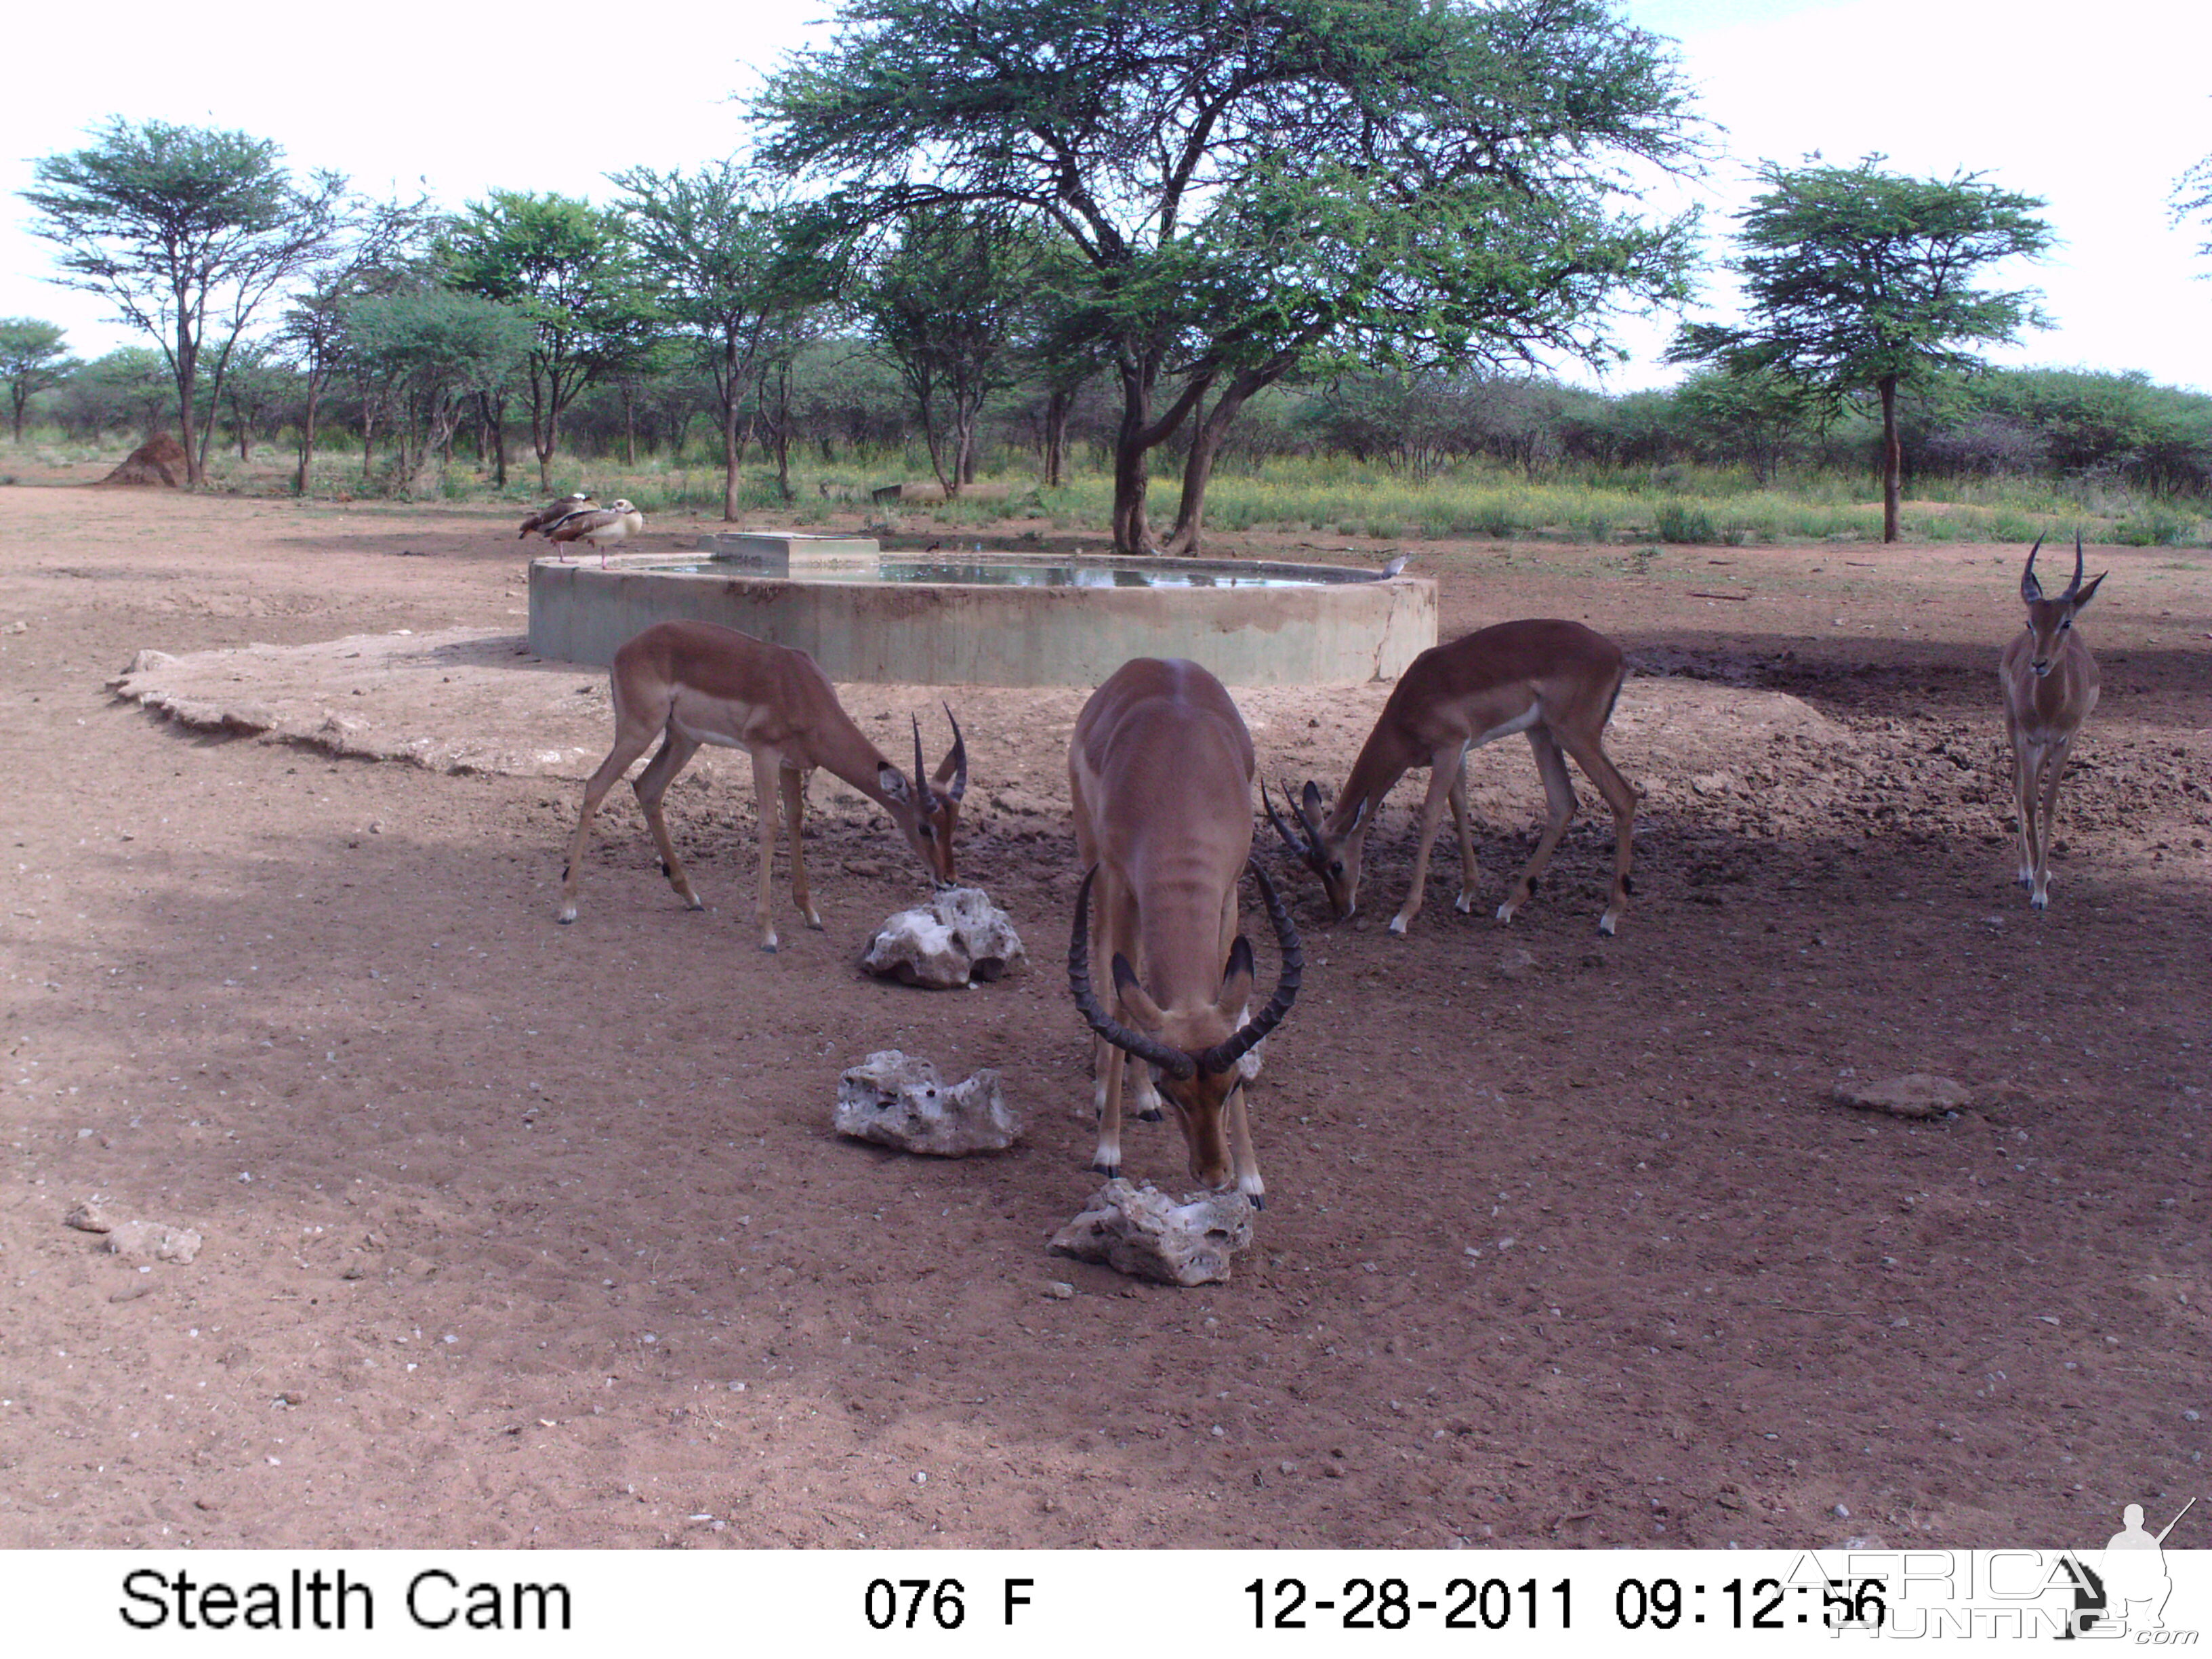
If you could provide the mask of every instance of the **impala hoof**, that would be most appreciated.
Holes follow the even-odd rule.
[[[1500,905],[1495,914],[1495,919],[1503,923],[1509,923],[1513,920],[1516,906],[1515,902],[1509,900]]]
[[[556,921],[562,925],[574,924],[578,915],[574,908],[572,906],[564,908],[556,913]]]
[[[759,948],[763,953],[775,954],[779,951],[779,944],[777,940],[771,939],[763,942]]]
[[[1608,912],[1600,918],[1597,931],[1601,936],[1607,938],[1614,937],[1616,933],[1616,921],[1612,913]]]
[[[1464,915],[1472,914],[1474,908],[1474,902],[1471,893],[1463,890],[1455,902],[1454,908],[1459,913]]]
[[[1158,1123],[1164,1121],[1164,1115],[1158,1108],[1152,1108],[1137,1112],[1136,1115],[1139,1121],[1148,1123]]]
[[[818,914],[810,911],[805,915],[805,924],[811,930],[824,931],[825,924]]]
[[[1121,1167],[1118,1163],[1108,1163],[1095,1159],[1088,1166],[1091,1170],[1111,1179],[1118,1177],[1121,1172]]]
[[[1388,925],[1387,932],[1395,937],[1403,938],[1407,935],[1408,927],[1408,919],[1402,914],[1394,917]]]

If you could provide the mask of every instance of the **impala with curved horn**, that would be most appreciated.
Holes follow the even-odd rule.
[[[1290,1012],[1303,975],[1303,952],[1287,908],[1251,859],[1254,752],[1247,728],[1221,682],[1195,663],[1139,658],[1122,665],[1088,700],[1076,723],[1068,760],[1077,846],[1087,869],[1078,896],[1069,954],[1070,987],[1078,1009],[1093,1030],[1100,1133],[1093,1168],[1117,1175],[1127,1056],[1152,1067],[1151,1086],[1175,1110],[1185,1138],[1192,1176],[1216,1190],[1233,1185],[1257,1206],[1265,1201],[1245,1105],[1245,1057]],[[1256,967],[1249,942],[1238,933],[1238,878],[1250,867],[1277,936],[1282,966],[1274,994],[1258,1015],[1247,1018]],[[1099,973],[1110,975],[1117,1012],[1109,1012],[1092,988]],[[1099,931],[1089,931],[1092,889],[1098,894]]]
[[[2019,591],[2027,612],[2026,629],[2006,647],[2000,665],[2008,742],[2014,761],[2014,791],[2018,813],[2019,882],[2030,888],[2030,903],[2039,911],[2048,904],[2048,861],[2060,781],[2070,757],[2072,740],[2100,698],[2100,677],[2095,660],[2073,626],[2109,571],[2082,587],[2084,552],[2077,533],[2075,570],[2068,589],[2055,599],[2046,599],[2033,569],[2041,538],[2032,546]]]
[[[779,944],[771,916],[771,881],[779,788],[789,832],[793,896],[810,928],[823,925],[811,900],[803,858],[802,823],[809,774],[825,768],[884,808],[920,859],[935,887],[954,881],[954,836],[969,774],[963,739],[951,714],[953,743],[932,780],[926,775],[918,720],[915,723],[915,765],[911,781],[878,750],[844,711],[829,679],[810,655],[711,623],[676,620],[649,626],[618,648],[610,678],[617,729],[614,747],[589,780],[564,872],[558,921],[572,922],[590,825],[606,793],[659,735],[663,744],[633,785],[670,884],[691,909],[704,908],[675,854],[661,810],[662,797],[702,743],[746,750],[751,757],[757,801],[760,868],[757,913],[762,950],[774,951]]]
[[[1385,797],[1407,770],[1426,766],[1432,773],[1421,812],[1409,892],[1389,931],[1402,936],[1421,908],[1430,852],[1447,803],[1455,818],[1462,862],[1462,885],[1455,908],[1468,913],[1480,878],[1468,815],[1464,763],[1466,750],[1516,732],[1528,738],[1547,797],[1548,819],[1538,844],[1496,914],[1507,922],[1532,894],[1575,810],[1576,794],[1561,752],[1571,754],[1602,793],[1616,821],[1616,857],[1613,889],[1598,931],[1612,936],[1632,890],[1631,876],[1636,791],[1607,757],[1601,741],[1626,674],[1623,652],[1615,642],[1571,620],[1532,619],[1499,623],[1423,652],[1400,678],[1326,820],[1318,787],[1310,780],[1295,807],[1301,834],[1294,834],[1262,792],[1269,818],[1289,850],[1320,878],[1338,920],[1348,919],[1356,910],[1365,841]]]

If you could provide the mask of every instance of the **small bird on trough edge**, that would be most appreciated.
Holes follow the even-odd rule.
[[[1401,553],[1389,559],[1382,568],[1382,574],[1386,578],[1395,578],[1404,572],[1410,562],[1410,555]]]

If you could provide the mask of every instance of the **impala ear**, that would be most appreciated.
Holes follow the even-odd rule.
[[[1366,817],[1370,803],[1369,799],[1364,798],[1359,803],[1355,811],[1354,817],[1346,831],[1347,836],[1358,829]]]
[[[945,704],[945,711],[953,732],[953,744],[938,769],[934,781],[940,787],[951,780],[951,787],[945,792],[956,803],[964,796],[968,778],[968,763],[963,738],[949,707]]]
[[[1156,1030],[1164,1023],[1164,1013],[1139,982],[1134,970],[1124,955],[1117,952],[1111,962],[1112,975],[1117,995],[1123,1008],[1143,1026]]]
[[[1231,945],[1216,1006],[1224,1018],[1237,1018],[1249,1001],[1255,974],[1255,954],[1248,939],[1240,933]]]
[[[2108,570],[2100,574],[2074,595],[2072,601],[2074,613],[2077,616],[2087,608],[2094,597],[2102,582],[2109,574]]]
[[[911,799],[912,792],[905,775],[886,761],[878,765],[878,783],[886,798],[904,805]]]
[[[1302,814],[1310,823],[1318,822],[1322,808],[1322,798],[1316,782],[1310,779],[1304,786],[1300,799]]]

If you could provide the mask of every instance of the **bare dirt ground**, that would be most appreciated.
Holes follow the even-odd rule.
[[[2206,1343],[2207,937],[2212,937],[2212,556],[2094,549],[2114,574],[2084,624],[2106,685],[2066,792],[2051,910],[2035,917],[2014,885],[1994,660],[2019,620],[2016,547],[1697,549],[1416,544],[1452,635],[1510,616],[1572,616],[1622,639],[1637,663],[1610,747],[1644,790],[1637,901],[1616,940],[1595,936],[1611,829],[1584,816],[1539,897],[1509,929],[1488,915],[1541,802],[1525,745],[1476,757],[1486,901],[1462,917],[1448,851],[1409,940],[1381,931],[1403,884],[1418,780],[1402,786],[1376,837],[1362,918],[1331,926],[1311,881],[1292,874],[1312,966],[1254,1103],[1270,1203],[1231,1284],[1176,1292],[1047,1255],[1043,1242],[1091,1193],[1084,1039],[1057,966],[1076,874],[1064,816],[1064,743],[1079,696],[954,689],[975,778],[963,864],[1029,934],[1031,969],[976,993],[930,995],[862,980],[852,957],[921,880],[884,823],[818,782],[811,848],[828,930],[750,948],[750,779],[726,763],[678,788],[671,814],[711,912],[685,913],[660,879],[626,791],[603,818],[574,927],[550,919],[579,776],[607,742],[603,678],[485,641],[523,630],[522,557],[507,512],[224,500],[30,485],[0,491],[0,681],[12,791],[1,827],[0,1546],[1359,1546],[2095,1542],[2121,1509],[2202,1490]],[[826,1127],[839,1070],[890,1046],[1001,1071],[1030,1139],[1003,1158],[925,1163],[835,1139]],[[227,659],[261,734],[194,728],[104,689],[134,653],[300,645],[405,630],[405,641]],[[1382,690],[1246,696],[1265,774],[1338,784]],[[1966,1084],[1972,1109],[1916,1124],[1833,1104],[1835,1084],[1918,1070]],[[140,1267],[62,1220],[95,1194],[114,1212],[202,1232],[197,1260]],[[891,751],[936,689],[852,688],[848,702]],[[1174,1128],[1134,1126],[1130,1173],[1184,1185]],[[1255,534],[1226,547],[1295,556],[1341,550]]]

